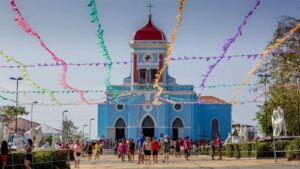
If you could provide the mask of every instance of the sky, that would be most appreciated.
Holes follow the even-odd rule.
[[[39,33],[46,44],[55,54],[69,63],[105,62],[105,58],[101,54],[96,35],[97,28],[95,24],[90,24],[88,0],[28,0],[24,1],[16,0],[16,3],[24,17],[34,30]],[[223,44],[236,33],[237,28],[241,23],[244,17],[255,4],[255,0],[186,0],[182,24],[177,33],[172,53],[172,57],[195,56],[220,56]],[[148,10],[147,6],[150,2],[155,6],[152,10],[153,22],[158,27],[169,37],[176,22],[177,9],[179,2],[175,0],[96,0],[99,18],[104,30],[104,38],[109,53],[113,61],[130,61],[130,52],[129,43],[133,33],[143,26],[147,20]],[[243,30],[243,34],[229,49],[227,55],[251,54],[262,53],[266,46],[271,40],[279,18],[285,16],[300,17],[300,0],[263,0],[256,12],[250,17]],[[9,0],[0,0],[0,49],[6,54],[25,64],[53,63],[51,57],[39,44],[35,38],[23,32],[14,21],[15,14],[10,7]],[[67,118],[73,120],[81,130],[84,124],[89,124],[90,118],[95,118],[91,125],[92,133],[92,138],[96,138],[97,126],[97,105],[44,106],[34,105],[33,121],[45,123],[57,128],[61,128],[62,111],[69,110],[66,114]],[[224,60],[215,68],[207,80],[206,85],[213,85],[241,83],[257,60],[250,60],[243,58],[236,58],[228,61]],[[95,89],[104,90],[105,68],[101,66],[73,66],[68,69],[67,80],[70,85],[80,89],[89,90]],[[171,61],[169,65],[169,72],[176,80],[178,84],[191,84],[199,87],[203,73],[207,72],[210,61],[196,60],[198,61]],[[59,82],[62,67],[40,67],[38,68],[28,68],[28,73],[33,81],[43,87],[52,90],[64,90]],[[257,125],[257,121],[254,121],[258,103],[253,103],[233,106],[232,117],[234,121],[253,125]],[[15,81],[9,80],[10,77],[22,76],[17,68],[0,68],[0,91],[6,89],[15,90],[16,86]],[[130,64],[124,65],[113,64],[110,83],[118,85],[122,83],[123,79],[130,74]],[[201,95],[212,95],[220,98],[229,101],[234,94],[235,88],[231,87],[224,88],[204,89]],[[21,94],[19,98],[20,103],[35,101],[50,103],[49,95],[38,94]],[[255,93],[250,91],[250,87],[243,87],[241,94],[237,97],[237,101],[249,101],[264,91],[262,89]],[[57,94],[57,99],[63,103],[79,101],[79,94]],[[104,94],[90,93],[86,95],[88,99],[96,99],[103,98]],[[22,81],[19,86],[20,90],[36,90]],[[0,66],[13,65],[0,56]],[[0,100],[0,105],[14,105],[12,102]],[[15,95],[0,93],[7,98],[15,99]],[[249,83],[255,83],[257,79],[253,77]],[[23,117],[30,120],[30,115]],[[30,111],[30,106],[25,107]]]

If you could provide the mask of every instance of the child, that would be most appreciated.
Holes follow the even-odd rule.
[[[119,146],[119,152],[121,159],[122,162],[125,162],[125,157],[127,153],[126,151],[127,151],[126,143],[124,138],[123,137],[122,141]]]

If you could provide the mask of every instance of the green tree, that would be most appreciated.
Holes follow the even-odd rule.
[[[299,42],[300,38],[300,31],[298,31],[270,54],[264,62],[263,66],[255,74],[262,74],[266,73],[271,75],[268,81],[268,90],[267,95],[268,101],[263,105],[258,107],[261,109],[256,113],[256,118],[258,121],[261,132],[265,134],[265,130],[267,127],[267,134],[271,136],[272,130],[272,121],[271,119],[273,110],[280,106],[283,108],[285,115],[287,125],[287,129],[288,135],[298,135],[299,123],[299,117],[298,117],[300,102],[300,56],[299,58],[300,44]],[[277,29],[276,29],[271,42],[272,43],[276,41],[276,39],[281,38],[287,34],[289,30],[293,28],[299,20],[289,17],[284,16],[279,19]],[[258,83],[265,84],[265,79],[261,77]],[[266,116],[267,111],[268,123],[265,122]]]
[[[74,122],[71,120],[64,120],[63,123],[64,127],[63,128],[63,141],[65,142],[73,140],[77,140],[82,139],[83,135],[78,129],[80,129],[76,126],[75,126]]]
[[[29,114],[25,109],[25,107],[19,106],[18,107],[14,106],[6,105],[8,106],[3,106],[1,109],[0,114],[0,118],[4,120],[2,121],[10,121],[16,117],[16,115],[20,115],[20,116],[24,115],[28,115]]]

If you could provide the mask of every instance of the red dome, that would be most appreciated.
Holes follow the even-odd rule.
[[[150,15],[147,24],[142,28],[138,30],[138,31],[134,33],[132,40],[166,40],[165,34],[158,28],[152,23],[151,17]]]

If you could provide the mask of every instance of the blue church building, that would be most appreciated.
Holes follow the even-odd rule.
[[[119,85],[113,85],[114,89],[118,90],[121,96],[119,103],[113,102],[113,91],[106,91],[106,104],[98,104],[98,137],[105,137],[111,139],[119,139],[124,137],[136,139],[142,131],[147,136],[160,138],[161,136],[166,134],[171,138],[175,139],[187,136],[194,140],[207,140],[219,133],[224,141],[231,130],[231,126],[232,116],[231,118],[232,105],[222,100],[212,96],[202,96],[200,99],[195,92],[193,85],[181,85],[177,84],[175,78],[170,76],[167,68],[163,73],[160,83],[164,90],[161,96],[175,102],[166,102],[160,105],[152,105],[154,95],[157,91],[152,85],[155,79],[155,75],[163,66],[167,51],[167,39],[163,31],[162,31],[153,24],[150,14],[146,25],[134,33],[130,42],[132,64],[131,69],[131,75],[124,79],[123,84]],[[183,104],[183,101],[197,101],[198,99],[202,100],[201,104]],[[131,97],[127,96],[129,94],[133,95]]]

